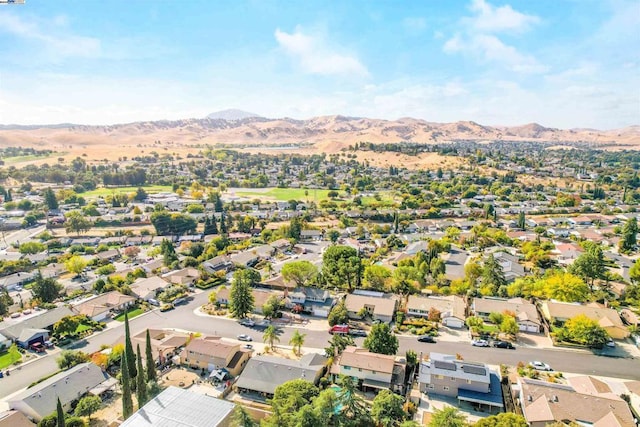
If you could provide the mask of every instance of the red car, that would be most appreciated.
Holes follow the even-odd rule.
[[[30,349],[38,353],[42,353],[46,351],[45,347],[42,343],[38,342],[37,342],[30,345]]]

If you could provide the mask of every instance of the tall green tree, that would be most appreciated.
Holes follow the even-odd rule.
[[[329,346],[325,348],[325,356],[329,358],[336,356],[342,353],[347,346],[351,346],[355,345],[354,339],[349,335],[338,334],[334,334],[329,342]]]
[[[395,427],[406,418],[407,414],[403,409],[404,399],[399,395],[394,393],[390,390],[383,390],[377,394],[372,403],[371,412],[371,416],[378,426],[383,427]]]
[[[293,335],[289,342],[290,345],[292,345],[294,353],[297,355],[301,355],[301,348],[303,345],[305,340],[306,334],[302,334],[297,330],[296,330]]]
[[[528,425],[525,418],[522,416],[514,413],[506,412],[507,413],[502,413],[483,418],[477,421],[472,427],[527,427]]]
[[[91,229],[93,223],[80,211],[76,210],[70,212],[66,214],[65,229],[67,233],[74,232],[78,235]]]
[[[44,192],[43,194],[44,200],[45,205],[49,211],[58,209],[59,205],[55,194],[51,188],[47,188]]]
[[[483,265],[482,274],[482,286],[491,286],[494,290],[493,294],[502,286],[506,286],[507,283],[502,266],[495,258],[493,253],[488,256]]]
[[[372,425],[372,422],[367,405],[361,396],[357,392],[356,388],[357,388],[356,380],[351,376],[341,375],[338,380],[338,385],[340,386],[340,390],[337,394],[338,400],[342,406],[340,415],[340,419],[344,419],[346,425],[354,425],[359,426]]]
[[[338,325],[341,324],[345,324],[349,321],[348,312],[344,299],[341,299],[331,310],[328,317],[328,322],[330,326]]]
[[[174,245],[171,241],[167,239],[163,239],[160,248],[160,252],[163,256],[163,261],[164,265],[168,267],[172,265],[176,261],[178,260],[178,256],[177,256]]]
[[[60,295],[62,291],[63,287],[56,280],[52,278],[43,278],[42,274],[38,271],[35,277],[35,280],[32,286],[31,291],[35,299],[45,303],[50,303],[57,299]]]
[[[145,352],[146,370],[147,382],[152,381],[157,381],[157,376],[155,366],[155,362],[153,356],[149,328],[146,331],[146,341]]]
[[[127,353],[128,352],[124,351],[121,358],[121,374],[123,417],[125,420],[131,416],[133,412],[133,406],[131,386],[131,378],[129,374],[129,363],[127,359]]]
[[[428,425],[428,427],[467,427],[467,422],[466,417],[455,407],[448,406],[444,408],[434,411],[431,420]]]
[[[65,419],[65,413],[62,406],[61,402],[59,398],[57,398],[56,413],[56,417],[57,421],[56,423],[56,427],[64,427],[66,426]]]
[[[619,244],[620,250],[623,252],[629,252],[633,251],[637,243],[637,239],[638,227],[637,219],[635,217],[628,220],[624,225],[622,229],[622,237]]]
[[[318,388],[309,381],[301,379],[295,379],[284,383],[276,387],[273,397],[270,402],[272,410],[272,415],[268,417],[264,425],[271,427],[282,427],[295,426],[296,419],[298,411],[310,403],[318,396],[319,392]]]
[[[399,345],[397,337],[392,332],[388,324],[384,323],[379,323],[373,325],[369,334],[364,341],[363,346],[371,352],[380,354],[391,355],[395,355]]]
[[[147,199],[148,195],[146,191],[142,187],[138,187],[136,193],[133,199],[139,202],[142,202]]]
[[[521,211],[519,214],[517,222],[517,227],[522,230],[525,230],[526,228],[526,219],[524,211]]]
[[[260,274],[255,270],[251,268],[238,270],[234,273],[232,285],[230,291],[229,308],[232,315],[237,318],[245,318],[248,314],[252,312],[255,306],[255,300],[252,291],[252,286],[260,281]]]
[[[0,289],[0,317],[3,317],[8,314],[9,310],[9,309],[13,304],[14,302],[6,288],[2,287]]]
[[[281,271],[282,275],[285,280],[295,282],[297,287],[302,287],[307,285],[314,281],[318,274],[318,268],[309,261],[303,260],[301,261],[293,261],[284,264]]]
[[[589,283],[590,289],[593,291],[594,284],[596,279],[603,279],[607,270],[605,264],[603,251],[600,245],[588,241],[585,245],[586,251],[578,257],[570,267],[568,271],[582,278],[585,282]]]
[[[135,353],[134,353],[131,340],[129,323],[128,316],[128,312],[125,312],[125,316],[124,320],[125,326],[125,349],[124,353],[126,353],[128,362],[128,373],[131,379],[135,379],[137,375],[136,360]]]
[[[140,349],[140,345],[138,343],[137,347],[136,358],[137,377],[136,375],[136,391],[138,403],[138,408],[140,408],[146,404],[148,400],[147,390],[146,385],[145,377],[142,362],[142,358]]]
[[[356,249],[348,246],[335,245],[327,248],[323,255],[323,259],[322,276],[328,285],[334,287],[345,288],[352,291],[359,283],[362,271],[361,260]]]

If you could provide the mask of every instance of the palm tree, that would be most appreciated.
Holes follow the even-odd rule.
[[[263,342],[268,345],[270,349],[274,349],[274,343],[280,341],[276,328],[272,325],[271,325],[266,328],[266,329],[263,335]]]
[[[289,340],[289,344],[293,346],[294,355],[295,354],[299,356],[301,353],[301,348],[304,343],[305,338],[307,334],[301,334],[296,330],[293,335],[290,341]]]

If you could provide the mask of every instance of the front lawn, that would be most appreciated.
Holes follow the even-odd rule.
[[[85,331],[93,329],[92,328],[92,326],[82,323],[76,328],[75,334],[77,335]]]
[[[134,308],[129,310],[128,313],[128,318],[131,319],[144,313],[144,309],[137,307],[139,308]],[[125,313],[123,313],[114,318],[117,321],[124,322]]]
[[[20,352],[16,350],[13,351],[9,350],[4,352],[0,354],[0,370],[10,366],[16,362],[22,359],[22,356]]]

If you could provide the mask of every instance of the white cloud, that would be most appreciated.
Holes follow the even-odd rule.
[[[537,16],[529,15],[516,11],[509,5],[497,7],[492,6],[484,0],[473,0],[470,9],[477,14],[470,19],[473,25],[477,30],[485,32],[516,31],[523,31],[527,29],[531,26],[540,22],[540,20]]]
[[[52,60],[60,59],[70,57],[98,57],[101,53],[101,41],[95,38],[76,35],[64,30],[68,22],[67,18],[63,16],[58,16],[49,21],[28,20],[21,16],[10,14],[2,14],[0,17],[0,32],[8,33],[26,40],[33,41],[40,44],[44,49],[45,53]]]
[[[302,69],[311,74],[330,75],[350,75],[363,77],[370,75],[367,69],[355,56],[339,52],[326,44],[325,40],[320,36],[314,36],[303,33],[301,28],[297,27],[294,33],[289,33],[276,29],[274,35],[281,48],[289,55],[298,61]]]
[[[537,17],[523,14],[512,9],[509,5],[494,7],[483,0],[473,0],[470,9],[477,14],[473,17],[463,18],[460,22],[462,28],[445,42],[443,46],[443,51],[450,54],[461,53],[479,60],[484,63],[501,64],[511,71],[519,73],[539,73],[547,71],[548,67],[542,64],[533,56],[520,52],[517,48],[502,41],[495,33],[507,30],[514,31],[523,31],[533,24],[540,21]]]

